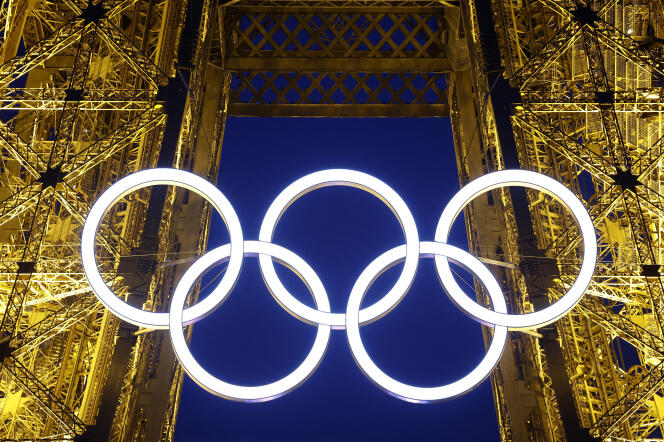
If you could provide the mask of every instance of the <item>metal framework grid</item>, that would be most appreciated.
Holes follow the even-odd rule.
[[[0,437],[13,439],[152,440],[172,438],[182,376],[163,333],[137,329],[121,324],[99,306],[85,281],[79,255],[79,237],[90,203],[107,187],[130,172],[161,164],[191,170],[214,181],[216,177],[226,115],[349,116],[446,116],[448,112],[444,75],[451,67],[441,52],[445,40],[444,7],[436,2],[232,2],[224,4],[170,0],[40,1],[4,0],[0,12],[2,27],[0,159],[0,245],[2,252],[0,280],[2,367],[0,382]],[[99,258],[108,283],[130,302],[158,310],[190,260],[205,251],[209,212],[200,199],[186,192],[152,190],[131,194],[113,208],[99,237]],[[202,225],[192,233],[190,225]]]
[[[563,353],[557,358],[547,351],[546,337],[534,336],[514,342],[515,359],[522,365],[518,373],[507,373],[495,390],[504,440],[574,440],[572,427],[579,427],[598,440],[664,440],[662,319],[664,296],[661,270],[663,247],[662,157],[664,145],[664,11],[661,1],[592,1],[540,0],[533,2],[491,0],[501,57],[500,61],[512,89],[514,105],[511,120],[520,167],[536,170],[565,182],[584,198],[597,230],[600,259],[593,281],[579,307],[557,325],[554,336]],[[579,238],[574,222],[556,206],[535,194],[528,194],[536,255],[553,259],[558,264],[547,279],[548,299],[554,299],[565,291],[579,265]],[[521,259],[522,278],[514,274],[515,302],[526,312],[537,302],[523,294],[528,270]],[[516,384],[524,384],[542,396],[517,412],[513,400]],[[507,262],[519,263],[525,247],[503,237],[499,253]],[[555,378],[563,376],[572,408],[566,411],[564,390]],[[495,195],[505,209],[513,204],[508,194]],[[521,424],[510,418],[521,414]],[[496,118],[502,107],[494,105]],[[511,211],[502,209],[506,220]]]
[[[216,179],[226,116],[430,116],[451,117],[461,182],[516,163],[564,181],[584,198],[596,224],[602,260],[586,297],[570,316],[553,328],[513,336],[492,382],[502,440],[580,440],[577,435],[615,440],[661,440],[664,377],[662,321],[664,297],[660,273],[662,213],[661,165],[664,124],[662,109],[664,14],[661,1],[477,0],[470,2],[423,0],[234,0],[230,1],[140,0],[3,0],[0,4],[0,302],[1,315],[0,439],[171,440],[183,376],[162,333],[126,327],[99,306],[85,281],[79,256],[79,235],[91,201],[121,176],[159,164],[191,170],[211,180]],[[578,236],[569,215],[537,193],[495,191],[466,209],[467,229],[474,254],[503,263],[493,269],[503,283],[512,311],[529,311],[558,296],[574,276],[579,263]],[[210,212],[198,197],[170,189],[136,192],[114,207],[99,238],[99,255],[108,283],[131,302],[158,310],[190,260],[205,251]],[[503,69],[511,95],[496,95]]]

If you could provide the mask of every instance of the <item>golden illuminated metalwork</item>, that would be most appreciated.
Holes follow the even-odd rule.
[[[564,182],[584,198],[598,233],[600,262],[586,297],[564,321],[526,335],[514,334],[492,381],[502,439],[518,441],[605,440],[662,440],[664,365],[662,258],[662,159],[664,132],[664,10],[662,0],[236,0],[195,2],[184,0],[3,0],[0,4],[0,308],[0,439],[158,440],[172,438],[182,377],[164,334],[125,326],[99,306],[85,281],[79,255],[80,232],[91,203],[107,187],[130,172],[160,165],[188,169],[210,180],[216,179],[226,116],[430,116],[451,118],[461,183],[506,166],[536,170]],[[496,190],[465,209],[472,253],[491,262],[515,313],[540,309],[562,294],[578,271],[581,250],[575,223],[561,207],[538,192]],[[157,189],[137,192],[116,205],[103,224],[98,257],[106,281],[136,305],[159,310],[192,257],[205,252],[210,212],[199,197],[181,191]]]
[[[662,245],[661,156],[664,136],[663,63],[664,12],[661,1],[591,1],[541,0],[530,2],[491,0],[492,16],[487,2],[476,1],[467,11],[466,34],[474,39],[470,49],[484,55],[485,66],[472,63],[481,57],[471,56],[471,69],[486,72],[488,77],[472,84],[487,100],[475,105],[483,119],[477,134],[466,146],[456,143],[462,181],[518,161],[522,168],[536,170],[563,181],[584,197],[597,231],[600,257],[594,280],[580,305],[553,329],[542,329],[526,339],[514,337],[511,350],[494,377],[494,391],[503,440],[662,440],[664,372],[662,368]],[[484,203],[474,206],[468,228],[475,251],[511,264],[502,270],[504,283],[512,288],[511,306],[525,312],[546,304],[564,292],[579,265],[579,235],[569,215],[541,195],[498,192]],[[452,108],[458,140],[473,126],[463,120],[463,102]],[[507,225],[511,228],[489,231],[486,225]],[[493,19],[494,27],[486,27],[487,16]],[[503,69],[509,84],[499,76]]]

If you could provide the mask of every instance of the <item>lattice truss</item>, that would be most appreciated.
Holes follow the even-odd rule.
[[[129,172],[155,166],[170,116],[161,102],[176,90],[181,73],[173,69],[187,2],[183,0],[57,0],[4,0],[0,2],[0,292],[0,346],[2,361],[0,380],[0,438],[27,439],[69,439],[94,425],[107,384],[107,374],[123,339],[131,341],[117,399],[110,399],[115,410],[110,432],[111,440],[132,440],[145,437],[158,421],[162,438],[171,438],[182,374],[162,346],[163,334],[121,329],[117,320],[100,308],[86,283],[79,257],[79,237],[90,203],[109,185]],[[198,29],[189,49],[196,55],[185,68],[190,73],[185,107],[177,131],[173,165],[193,170],[211,179],[216,176],[226,114],[311,116],[443,116],[449,114],[444,73],[449,72],[447,3],[435,1],[268,1],[216,2],[205,0]],[[158,266],[153,276],[148,274],[144,308],[159,308],[182,270],[177,264],[180,251],[193,255],[204,251],[210,211],[169,189],[165,198],[156,249],[156,264],[171,260],[175,265]],[[99,259],[108,284],[120,295],[133,295],[122,270],[140,250],[150,191],[129,195],[112,209],[98,237]],[[140,394],[166,391],[163,403],[151,407]],[[188,216],[203,220],[200,231],[187,233],[192,223],[182,222]],[[172,365],[158,371],[159,362],[165,357]],[[185,241],[193,247],[180,250]],[[166,415],[153,411],[166,408]]]
[[[166,118],[156,96],[172,71],[174,37],[181,1],[104,1],[104,10],[80,0],[3,0],[0,9],[0,251],[0,339],[4,366],[0,378],[0,438],[69,438],[94,421],[118,323],[102,312],[86,285],[78,256],[78,238],[90,202],[110,183],[132,171],[154,165]],[[558,327],[581,423],[599,437],[621,440],[662,439],[664,336],[662,332],[664,297],[659,266],[662,262],[662,226],[661,165],[664,119],[662,111],[664,14],[661,0],[580,4],[561,0],[493,1],[505,70],[523,99],[513,119],[522,164],[567,182],[585,198],[597,228],[602,260],[584,302]],[[224,72],[218,82],[232,81],[228,96],[218,104],[233,115],[343,116],[442,116],[450,113],[444,74],[450,70],[450,20],[446,2],[234,1],[214,16],[207,4],[198,44],[212,45],[214,56],[197,58],[195,71],[208,63]],[[559,264],[552,299],[563,292],[578,268],[578,242],[573,221],[550,200],[531,194],[538,245]],[[149,195],[140,192],[114,208],[100,237],[100,258],[110,283],[120,294],[127,290],[117,267],[121,258],[137,247]],[[138,337],[119,403],[114,433],[122,433],[122,422],[145,422],[132,407],[132,386],[150,381],[137,367],[150,365],[160,343],[148,333]],[[563,438],[546,359],[535,338],[523,342],[539,377],[547,414],[532,420],[547,441]],[[186,167],[193,157],[181,146],[192,144],[199,108],[192,104],[185,112],[175,164]],[[158,252],[162,258],[174,250],[174,237],[166,220]],[[172,280],[172,275],[152,280],[148,306],[160,305],[156,281]],[[201,102],[202,79],[193,76],[191,103]],[[492,256],[506,262],[519,262],[515,247]],[[182,204],[172,191],[166,201],[168,213]],[[215,154],[211,151],[204,174],[214,176]],[[493,380],[499,406],[503,389],[499,378]],[[470,89],[483,96],[486,91],[476,83]],[[514,287],[524,283],[506,273]],[[527,298],[513,307],[529,309]],[[500,423],[510,423],[500,406]],[[482,154],[499,155],[494,145]],[[177,401],[177,383],[169,399]],[[215,137],[224,134],[217,124]]]
[[[232,44],[228,51],[224,67],[233,72],[229,114],[236,115],[311,116],[443,116],[448,114],[444,75],[451,68],[444,51],[448,36],[444,5],[434,2],[282,2],[242,1],[229,9],[225,17],[226,29],[231,31]]]
[[[0,375],[0,439],[70,439],[94,422],[119,322],[103,311],[85,281],[79,254],[79,239],[85,216],[96,196],[118,178],[138,169],[153,166],[165,120],[164,107],[157,102],[157,92],[173,62],[169,37],[178,27],[167,20],[178,2],[111,0],[101,3],[78,0],[2,0],[0,8],[0,249],[0,339],[2,346],[2,371]],[[121,275],[116,270],[120,257],[129,254],[136,243],[145,214],[147,193],[133,195],[114,207],[99,237],[100,259],[109,284],[120,294],[127,292]]]
[[[581,425],[602,440],[664,440],[664,334],[664,293],[661,266],[664,262],[664,181],[662,159],[664,152],[664,13],[662,0],[604,1],[575,2],[564,0],[492,0],[503,66],[512,86],[520,91],[521,102],[517,106],[512,121],[522,166],[557,178],[576,189],[586,202],[596,227],[600,256],[595,276],[582,303],[558,325],[567,371]],[[556,205],[536,194],[529,194],[539,248],[559,264],[549,298],[554,299],[564,293],[579,269],[579,237],[574,221]],[[548,414],[542,418],[542,440],[563,440],[555,400],[547,400]],[[546,394],[549,383],[544,353],[536,349],[531,362],[537,367]]]

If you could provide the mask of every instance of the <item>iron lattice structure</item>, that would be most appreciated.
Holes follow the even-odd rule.
[[[492,170],[515,166],[536,170],[563,181],[583,197],[597,227],[601,261],[586,297],[565,320],[527,335],[515,333],[491,382],[503,441],[609,440],[662,440],[664,295],[660,273],[662,213],[661,162],[663,153],[664,13],[661,1],[482,0],[468,1],[418,0],[201,0],[3,0],[0,4],[0,309],[0,439],[171,440],[183,376],[164,333],[137,329],[120,323],[97,303],[86,282],[79,257],[79,238],[90,203],[116,180],[132,172],[157,165],[183,168],[215,181],[227,115],[250,116],[449,117],[452,121],[461,183]],[[563,293],[579,268],[579,239],[573,219],[544,195],[512,189],[496,191],[476,200],[465,212],[472,252],[498,264],[491,267],[503,283],[512,312],[539,308]],[[210,213],[200,198],[172,189],[154,188],[129,195],[111,210],[98,237],[98,258],[108,284],[133,304],[158,311],[192,258],[205,252]]]
[[[512,397],[519,388],[509,384],[526,384],[540,395],[526,416],[528,435],[533,440],[582,440],[588,430],[596,440],[662,440],[664,369],[662,362],[663,287],[661,273],[663,242],[662,156],[664,144],[664,11],[662,1],[590,1],[583,3],[544,0],[535,2],[491,1],[504,76],[510,80],[504,87],[513,99],[512,138],[502,144],[505,161],[509,163],[506,145],[513,144],[521,167],[536,170],[565,182],[584,198],[597,230],[600,258],[593,281],[580,305],[553,330],[541,330],[542,337],[522,340],[514,345],[515,360],[526,361],[522,370],[503,378],[503,391],[497,388],[500,421],[507,424],[504,439],[526,440],[514,430]],[[519,289],[513,301],[525,311],[540,301],[532,298],[542,286],[549,300],[562,295],[578,268],[579,237],[574,223],[558,207],[531,193],[526,199],[532,219],[531,233],[519,227],[520,244],[515,247],[503,236],[502,256],[508,261],[519,263],[519,258],[506,258],[516,252],[549,258],[557,265],[541,264],[533,268],[521,258],[520,269],[525,277],[512,284],[529,289],[530,300]],[[527,282],[531,271],[540,272],[542,283]],[[501,196],[504,209],[516,205],[517,201]],[[493,104],[497,120],[502,108]]]

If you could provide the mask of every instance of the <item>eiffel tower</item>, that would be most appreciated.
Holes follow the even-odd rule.
[[[189,170],[215,182],[227,116],[336,117],[441,117],[451,119],[460,185],[496,169],[519,168],[541,172],[564,183],[583,199],[596,227],[600,256],[595,275],[581,303],[554,325],[512,335],[491,381],[502,441],[664,441],[664,288],[662,279],[664,215],[664,2],[653,0],[1,0],[0,13],[0,438],[12,440],[147,441],[172,439],[184,373],[177,364],[166,335],[123,324],[98,303],[85,278],[80,259],[80,233],[90,206],[110,184],[135,171],[158,166]],[[509,187],[475,200],[465,211],[471,252],[502,264],[491,268],[502,285],[512,312],[524,313],[542,308],[564,294],[580,267],[580,235],[570,214],[538,192]],[[111,209],[97,238],[102,275],[117,294],[146,310],[160,310],[185,268],[166,264],[205,253],[211,212],[201,199],[178,190],[155,188],[134,192]]]

